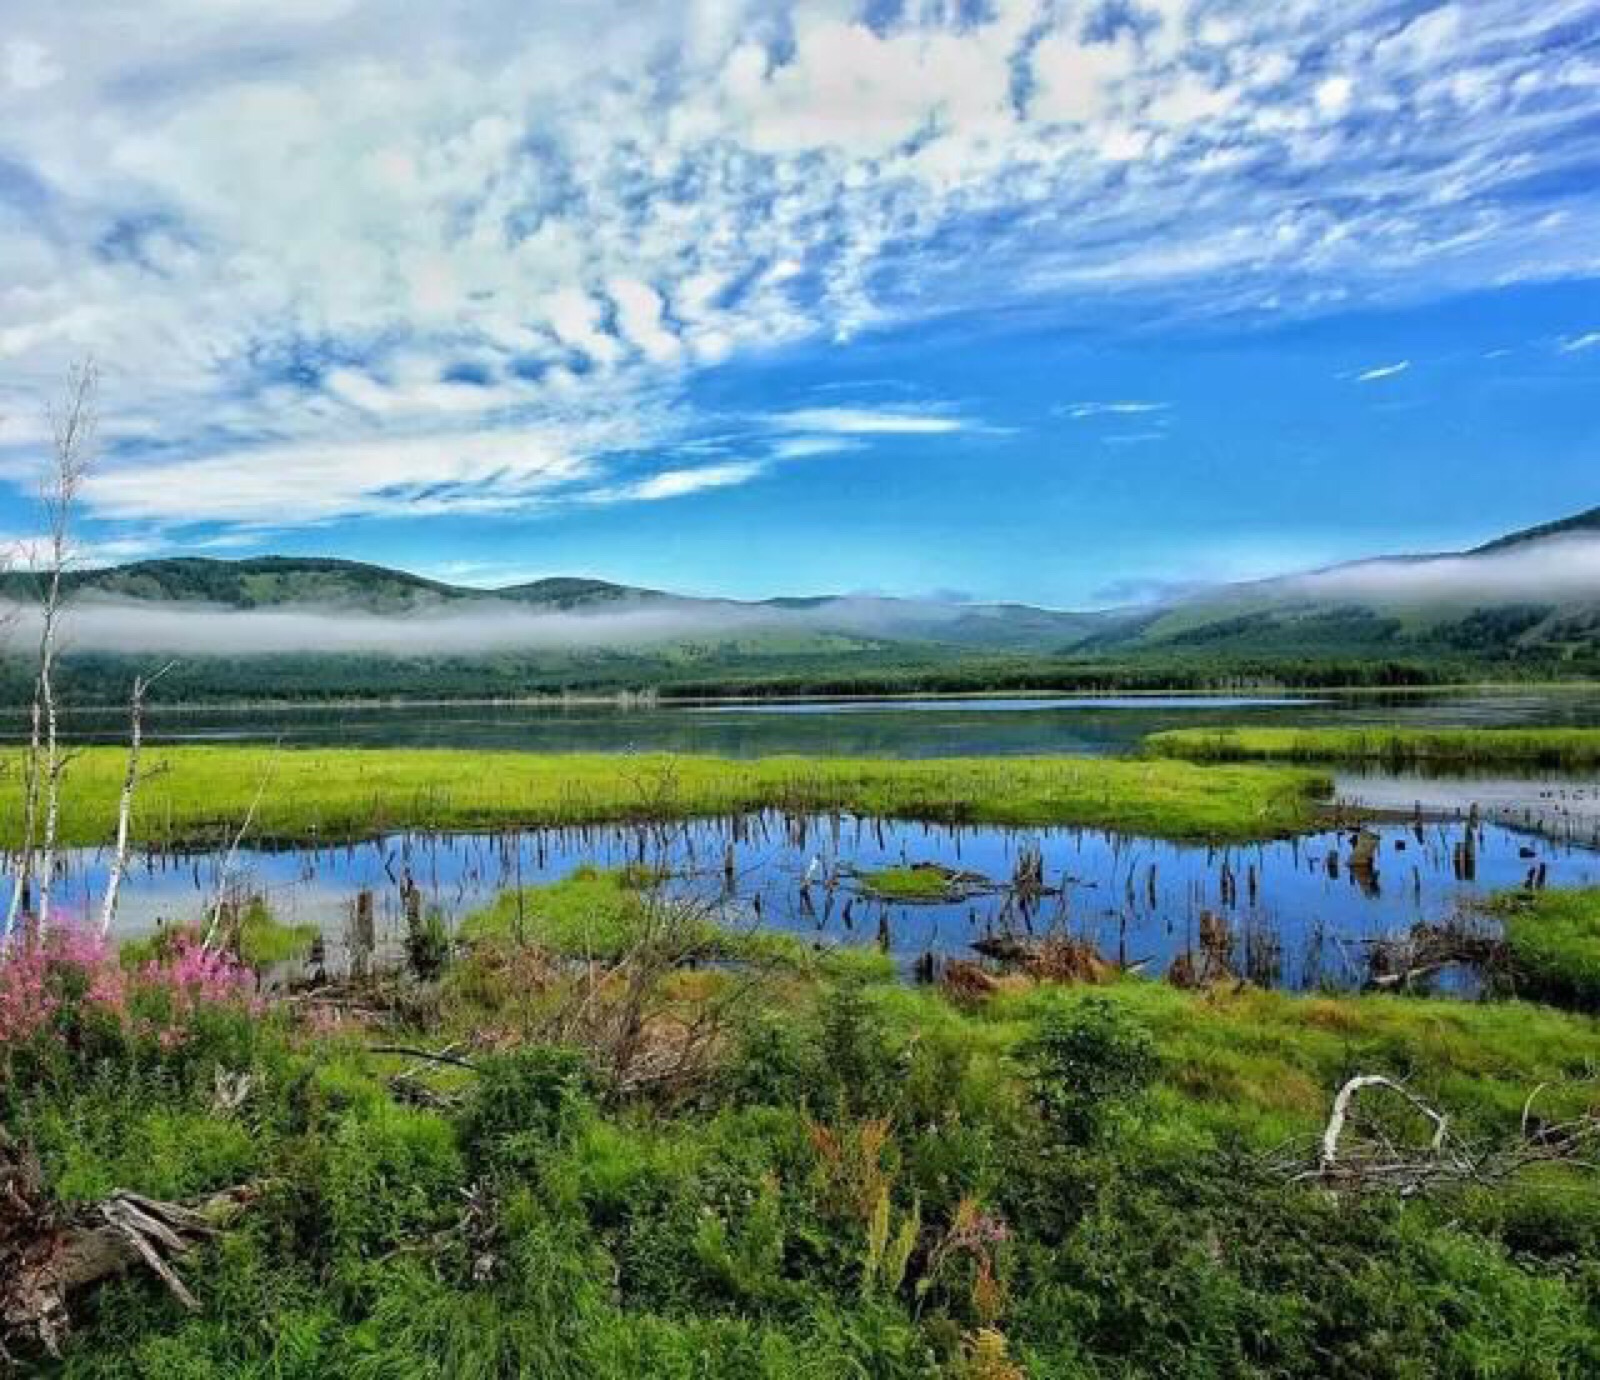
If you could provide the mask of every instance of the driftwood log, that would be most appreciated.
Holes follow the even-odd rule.
[[[164,1202],[121,1190],[98,1203],[64,1211],[46,1193],[37,1157],[0,1134],[0,1361],[11,1347],[57,1354],[70,1329],[72,1300],[86,1290],[141,1266],[155,1274],[187,1309],[199,1305],[174,1268],[175,1261],[234,1221],[259,1193],[253,1185],[240,1186],[179,1203]]]
[[[1534,1103],[1550,1085],[1538,1084],[1527,1097],[1518,1134],[1506,1142],[1467,1141],[1456,1135],[1446,1115],[1431,1106],[1399,1080],[1375,1073],[1351,1076],[1336,1092],[1324,1129],[1308,1153],[1292,1144],[1269,1160],[1269,1166],[1293,1183],[1313,1183],[1340,1193],[1388,1192],[1410,1197],[1453,1186],[1500,1184],[1535,1166],[1558,1164],[1583,1173],[1600,1173],[1600,1114],[1592,1109],[1555,1123],[1533,1116]],[[1398,1143],[1374,1123],[1356,1131],[1357,1105],[1363,1094],[1383,1092],[1408,1109],[1429,1132],[1425,1145],[1409,1137]]]

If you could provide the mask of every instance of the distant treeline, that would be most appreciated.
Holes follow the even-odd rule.
[[[977,693],[1227,691],[1336,687],[1405,688],[1479,681],[1529,682],[1600,677],[1600,659],[1593,657],[1476,658],[1460,654],[1386,659],[1145,654],[1115,661],[1057,656],[918,654],[899,649],[851,655],[802,654],[751,659],[713,655],[661,657],[623,653],[418,657],[314,654],[182,659],[165,673],[151,695],[165,704],[270,702],[311,703],[364,699],[435,700],[515,699],[543,695],[613,695],[641,691],[662,699]],[[66,702],[81,706],[114,706],[126,701],[135,674],[150,672],[163,658],[78,654],[65,657],[61,677]],[[16,708],[27,704],[32,685],[25,660],[0,659],[0,704]]]

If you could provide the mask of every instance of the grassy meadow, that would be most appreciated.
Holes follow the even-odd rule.
[[[429,915],[407,945],[408,967],[292,994],[260,995],[249,974],[301,951],[308,937],[252,904],[228,935],[235,952],[207,957],[171,930],[114,956],[40,940],[0,966],[0,1258],[0,1342],[24,1372],[92,1380],[386,1380],[390,1377],[727,1380],[1127,1380],[1158,1375],[1221,1380],[1577,1380],[1600,1371],[1600,897],[1547,892],[1501,902],[1517,1000],[1274,992],[1228,978],[1193,990],[1085,964],[1078,980],[952,962],[931,985],[909,985],[885,955],[719,925],[712,910],[670,896],[648,864],[507,891],[450,930]],[[338,839],[404,828],[484,828],[684,817],[769,807],[1024,824],[1073,823],[1188,838],[1255,838],[1313,825],[1324,778],[1293,764],[1128,760],[770,760],[206,747],[152,750],[136,832],[163,843],[228,836],[255,806],[253,836]],[[140,1262],[78,1291],[49,1339],[18,1320],[18,1284],[41,1257],[25,1233],[97,1231],[118,1192],[191,1205],[237,1194],[224,1229],[163,1251],[193,1306]],[[110,748],[74,757],[65,796],[67,836],[89,842],[109,835],[125,758]],[[1365,1094],[1329,1168],[1318,1150],[1336,1092],[1356,1075],[1385,1075],[1405,1090]],[[904,900],[946,889],[942,874],[906,866],[861,874],[862,891]],[[1440,1145],[1418,1104],[1446,1118]]]
[[[724,815],[768,808],[1022,826],[1079,825],[1183,839],[1248,840],[1303,830],[1316,818],[1316,797],[1329,788],[1320,774],[1250,766],[1204,767],[1182,762],[1055,758],[911,760],[772,758],[744,761],[692,756],[516,753],[396,749],[283,749],[207,746],[147,750],[134,825],[135,839],[148,844],[171,845],[227,839],[255,808],[251,837],[339,841],[397,830],[476,830]],[[112,837],[126,762],[121,749],[94,747],[74,754],[64,786],[62,836],[69,843],[97,844]],[[9,793],[0,802],[0,842],[15,843],[20,834],[20,802]]]
[[[364,997],[359,1013],[308,1004],[195,1011],[175,1039],[152,1040],[82,1009],[57,1013],[53,1039],[3,1048],[0,1109],[9,1132],[33,1146],[63,1213],[121,1188],[175,1200],[247,1183],[257,1195],[231,1228],[177,1262],[197,1306],[189,1311],[145,1271],[102,1286],[83,1305],[52,1371],[70,1377],[768,1377],[996,1380],[1184,1377],[1581,1377],[1600,1368],[1600,1186],[1581,1169],[1552,1163],[1505,1181],[1449,1185],[1409,1197],[1297,1182],[1340,1082],[1361,1071],[1396,1075],[1471,1144],[1519,1143],[1530,1092],[1551,1121],[1593,1108],[1600,1028],[1592,1018],[1529,1004],[1290,996],[1232,987],[1197,994],[1138,979],[1077,988],[1010,978],[983,995],[906,987],[868,959],[659,969],[640,1009],[636,976],[571,956],[572,932],[486,924],[433,985]],[[1380,1099],[1366,1132],[1419,1154],[1430,1127]],[[692,1030],[712,1033],[688,1076],[668,1082],[640,1078]],[[218,1105],[217,1068],[251,1078],[238,1104]],[[567,926],[584,907],[571,887],[549,901]],[[630,1044],[609,1019],[644,1011]]]

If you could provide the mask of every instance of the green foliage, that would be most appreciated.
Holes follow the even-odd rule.
[[[1149,1088],[1158,1067],[1155,1045],[1148,1031],[1130,1019],[1126,1012],[1107,998],[1095,995],[1068,1011],[1048,1010],[1021,1049],[1032,1100],[1045,1125],[1063,1144],[1083,1146],[1098,1140],[1118,1115],[1126,1113]]]
[[[463,1125],[465,1141],[480,1164],[491,1167],[531,1164],[551,1144],[569,1133],[588,1105],[588,1073],[582,1057],[569,1050],[534,1046],[488,1057],[479,1063]]]
[[[1529,996],[1587,1011],[1600,1012],[1600,888],[1513,894],[1500,899],[1495,908],[1501,919],[1517,988]]]
[[[530,1045],[472,1054],[473,1071],[431,1066],[401,1102],[390,1080],[398,1058],[269,1017],[244,1030],[195,1032],[191,1055],[114,1045],[0,1087],[6,1130],[37,1146],[56,1192],[82,1203],[121,1185],[173,1198],[250,1180],[263,1189],[241,1224],[178,1265],[203,1307],[191,1316],[142,1271],[93,1293],[59,1369],[73,1377],[616,1377],[936,1377],[1335,1377],[1339,1380],[1589,1376],[1600,1368],[1600,1186],[1567,1168],[1419,1199],[1334,1197],[1266,1170],[1265,1154],[1321,1126],[1333,1088],[1354,1069],[1396,1072],[1471,1138],[1516,1137],[1528,1092],[1543,1082],[1536,1110],[1558,1120],[1593,1101],[1582,1074],[1600,1046],[1600,1024],[1533,1004],[1223,991],[1200,996],[1133,980],[1098,989],[1016,988],[972,1009],[866,971],[783,970],[750,994],[714,1079],[672,1098],[599,1097],[581,1052]],[[233,1112],[214,1105],[214,1064],[258,1074],[254,1092]],[[408,1044],[470,1039],[494,1013],[476,1010],[467,1024],[406,1032]]]
[[[331,1246],[342,1255],[373,1256],[448,1225],[456,1215],[465,1170],[452,1125],[434,1113],[379,1103],[370,1113],[346,1115],[334,1129],[324,1167],[322,1194]]]
[[[441,907],[429,906],[409,921],[405,942],[407,962],[412,974],[423,981],[434,981],[441,975],[448,960],[452,948],[448,921]]]
[[[257,899],[248,908],[240,924],[237,939],[237,951],[241,960],[254,967],[262,967],[276,963],[293,961],[304,957],[317,937],[318,929],[314,924],[290,925],[277,921],[271,914],[265,902]]]

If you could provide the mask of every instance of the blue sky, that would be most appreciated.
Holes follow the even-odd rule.
[[[1449,548],[1600,502],[1600,0],[1227,4],[1212,0],[974,0],[952,4],[586,3],[180,0],[10,0],[0,21],[0,531],[26,539],[48,401],[71,361],[92,353],[104,371],[101,461],[85,495],[84,558],[285,552],[351,555],[484,585],[561,572],[725,595],[866,591],[1096,605],[1386,551]]]

